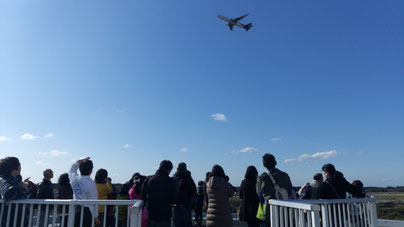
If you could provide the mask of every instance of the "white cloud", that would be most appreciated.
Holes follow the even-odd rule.
[[[243,149],[238,151],[233,151],[233,153],[244,153],[253,152],[257,151],[257,149],[252,147],[247,147]]]
[[[276,138],[271,138],[271,142],[278,142],[282,140],[282,138],[278,137],[274,137]]]
[[[62,156],[64,156],[68,154],[68,152],[66,152],[58,150],[52,150],[48,152],[39,152],[40,155],[49,156],[57,157]]]
[[[54,133],[49,133],[45,135],[44,134],[44,138],[50,138],[54,136]]]
[[[214,119],[212,120],[219,121],[227,121],[227,120],[226,116],[222,113],[215,113],[210,116]]]
[[[33,135],[29,133],[26,133],[20,137],[25,140],[34,140],[38,138],[38,137]]]
[[[190,150],[188,148],[184,147],[179,150],[182,152],[188,152]]]
[[[48,163],[40,161],[38,161],[34,164],[38,166],[44,166],[48,165]]]
[[[4,136],[0,136],[0,142],[4,142],[8,140],[10,139]]]
[[[302,162],[311,159],[325,159],[329,158],[334,157],[337,155],[337,151],[335,150],[330,150],[332,151],[324,152],[318,152],[311,155],[307,154],[306,153],[301,155],[296,158],[288,159],[285,160],[286,163],[295,162]]]
[[[127,149],[133,146],[129,144],[124,144],[122,147],[125,149]]]

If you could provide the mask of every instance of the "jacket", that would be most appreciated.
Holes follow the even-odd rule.
[[[257,180],[256,187],[256,192],[261,199],[265,200],[265,204],[268,204],[268,200],[272,199],[276,199],[275,196],[275,188],[273,183],[267,172],[265,172],[259,176]],[[288,193],[289,197],[293,198],[295,197],[294,192],[290,178],[288,174],[276,168],[275,168],[268,170],[272,175],[274,179],[279,186],[280,187],[286,189]],[[266,206],[266,210],[264,214],[265,222],[270,222],[269,207],[271,206]]]
[[[55,199],[54,193],[53,190],[53,186],[52,182],[45,179],[44,178],[42,182],[38,184],[37,191],[38,189],[37,198],[38,199]]]
[[[233,219],[231,213],[231,209],[229,201],[229,197],[233,196],[235,192],[231,185],[226,181],[224,177],[212,176],[207,183],[208,207],[206,218],[206,227],[233,227],[233,222],[232,224]]]
[[[8,176],[0,176],[0,184],[1,196],[5,203],[11,200],[26,199],[28,195],[28,190],[20,186],[19,182],[18,182],[17,178],[14,177],[10,175]]]
[[[180,205],[188,207],[192,207],[194,203],[196,195],[196,186],[193,180],[189,171],[177,171],[174,175],[173,177],[176,182],[178,193],[178,197],[176,203],[176,205]]]
[[[149,220],[152,220],[164,222],[170,222],[172,213],[171,212],[171,207],[177,200],[177,193],[175,180],[173,178],[169,177],[167,172],[163,170],[157,170],[155,174],[151,176],[147,177],[142,187],[142,199],[146,202],[146,206],[148,211],[148,216]]]
[[[242,200],[242,205],[240,209],[241,221],[245,221],[249,223],[257,222],[259,220],[256,218],[259,202],[259,198],[256,192],[256,179],[246,179],[241,182],[240,189],[240,193],[239,195]]]
[[[344,178],[342,174],[336,174],[336,175],[328,178],[322,183],[321,184],[319,188],[319,198],[322,199],[345,199],[346,197],[346,192],[350,193],[358,198],[364,198],[365,196],[361,191],[357,189],[353,186]]]
[[[96,185],[98,193],[98,199],[101,200],[107,200],[108,194],[112,193],[113,191],[113,189],[110,181],[107,178],[106,183],[96,183]],[[98,212],[100,213],[104,213],[104,205],[99,205]]]

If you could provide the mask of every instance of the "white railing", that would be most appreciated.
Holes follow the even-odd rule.
[[[271,215],[271,227],[277,227],[289,226],[310,227],[362,227],[377,227],[378,225],[376,206],[376,200],[373,198],[367,198],[363,199],[345,199],[323,200],[270,200],[269,202]],[[277,217],[279,218],[272,219],[272,217]]]
[[[379,219],[378,222],[378,226],[381,227],[403,227],[404,225],[404,221],[395,220],[391,220]]]
[[[32,199],[28,199],[26,200],[17,200],[6,203],[0,200],[1,205],[0,218],[0,226],[15,227],[25,226],[32,227],[54,227],[58,226],[65,227],[74,227],[76,213],[80,215],[80,227],[89,227],[87,226],[83,226],[84,207],[91,207],[94,211],[100,205],[104,205],[104,209],[103,226],[106,227],[107,210],[107,206],[113,207],[115,226],[118,226],[119,221],[119,217],[124,218],[120,221],[127,227],[141,227],[141,212],[143,205],[143,201],[139,200],[54,200]],[[96,224],[93,217],[91,227]]]

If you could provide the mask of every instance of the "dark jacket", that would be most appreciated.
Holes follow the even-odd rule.
[[[144,183],[142,189],[142,199],[146,202],[146,206],[148,211],[148,219],[152,220],[164,222],[171,222],[171,207],[177,200],[177,193],[175,180],[173,178],[169,177],[167,171],[157,170],[156,174],[147,178]]]
[[[196,211],[202,212],[203,208],[204,201],[205,197],[205,193],[203,187],[204,186],[198,186],[197,191],[195,206],[195,212],[198,212]]]
[[[241,221],[245,221],[249,223],[256,223],[260,221],[256,218],[259,202],[259,198],[256,192],[256,179],[246,179],[241,182],[239,198],[242,199],[242,204],[240,212],[241,220]]]
[[[1,196],[5,203],[3,217],[1,221],[0,226],[6,226],[6,223],[8,214],[7,214],[9,209],[8,208],[10,205],[6,202],[13,200],[26,199],[28,195],[28,190],[20,186],[19,181],[14,177],[10,175],[6,176],[0,176],[0,184]],[[19,206],[17,216],[17,223],[14,223],[14,216],[17,212],[11,212],[9,220],[10,221],[9,226],[13,226],[13,223],[20,227],[20,223],[21,219],[20,217],[22,214],[22,206]],[[16,205],[15,204],[11,204],[11,210],[15,210]]]
[[[178,197],[176,203],[176,205],[184,206],[188,207],[192,207],[194,203],[196,194],[196,186],[193,180],[189,171],[177,171],[174,175],[173,177],[176,183],[177,187]]]
[[[207,188],[208,200],[209,200],[207,213],[206,218],[206,227],[233,227],[232,221],[233,219],[231,213],[231,209],[229,201],[229,197],[233,196],[235,192],[232,186],[226,181],[224,177],[212,176],[207,183]]]
[[[0,176],[0,184],[1,196],[5,203],[11,200],[26,199],[28,195],[28,190],[20,186],[19,182],[18,182],[17,178],[14,177],[10,175],[8,176]]]
[[[55,199],[54,193],[53,190],[53,184],[49,181],[45,179],[43,179],[43,180],[39,185],[38,183],[38,188],[37,199]]]
[[[334,176],[328,178],[320,185],[319,190],[319,195],[320,199],[345,199],[346,197],[346,192],[350,193],[358,198],[363,198],[366,196],[359,190],[358,190],[353,186],[345,179],[341,173],[339,173]]]
[[[58,199],[73,199],[73,191],[71,186],[70,183],[68,184],[63,185],[59,184],[59,188]]]

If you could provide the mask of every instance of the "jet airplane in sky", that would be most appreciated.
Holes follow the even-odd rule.
[[[247,14],[240,17],[234,19],[225,17],[226,16],[219,15],[217,16],[221,19],[227,22],[229,22],[225,25],[229,26],[230,30],[233,30],[233,26],[238,26],[236,27],[244,28],[247,32],[253,25],[250,23],[245,25],[238,22],[242,19],[248,15],[249,14]]]

